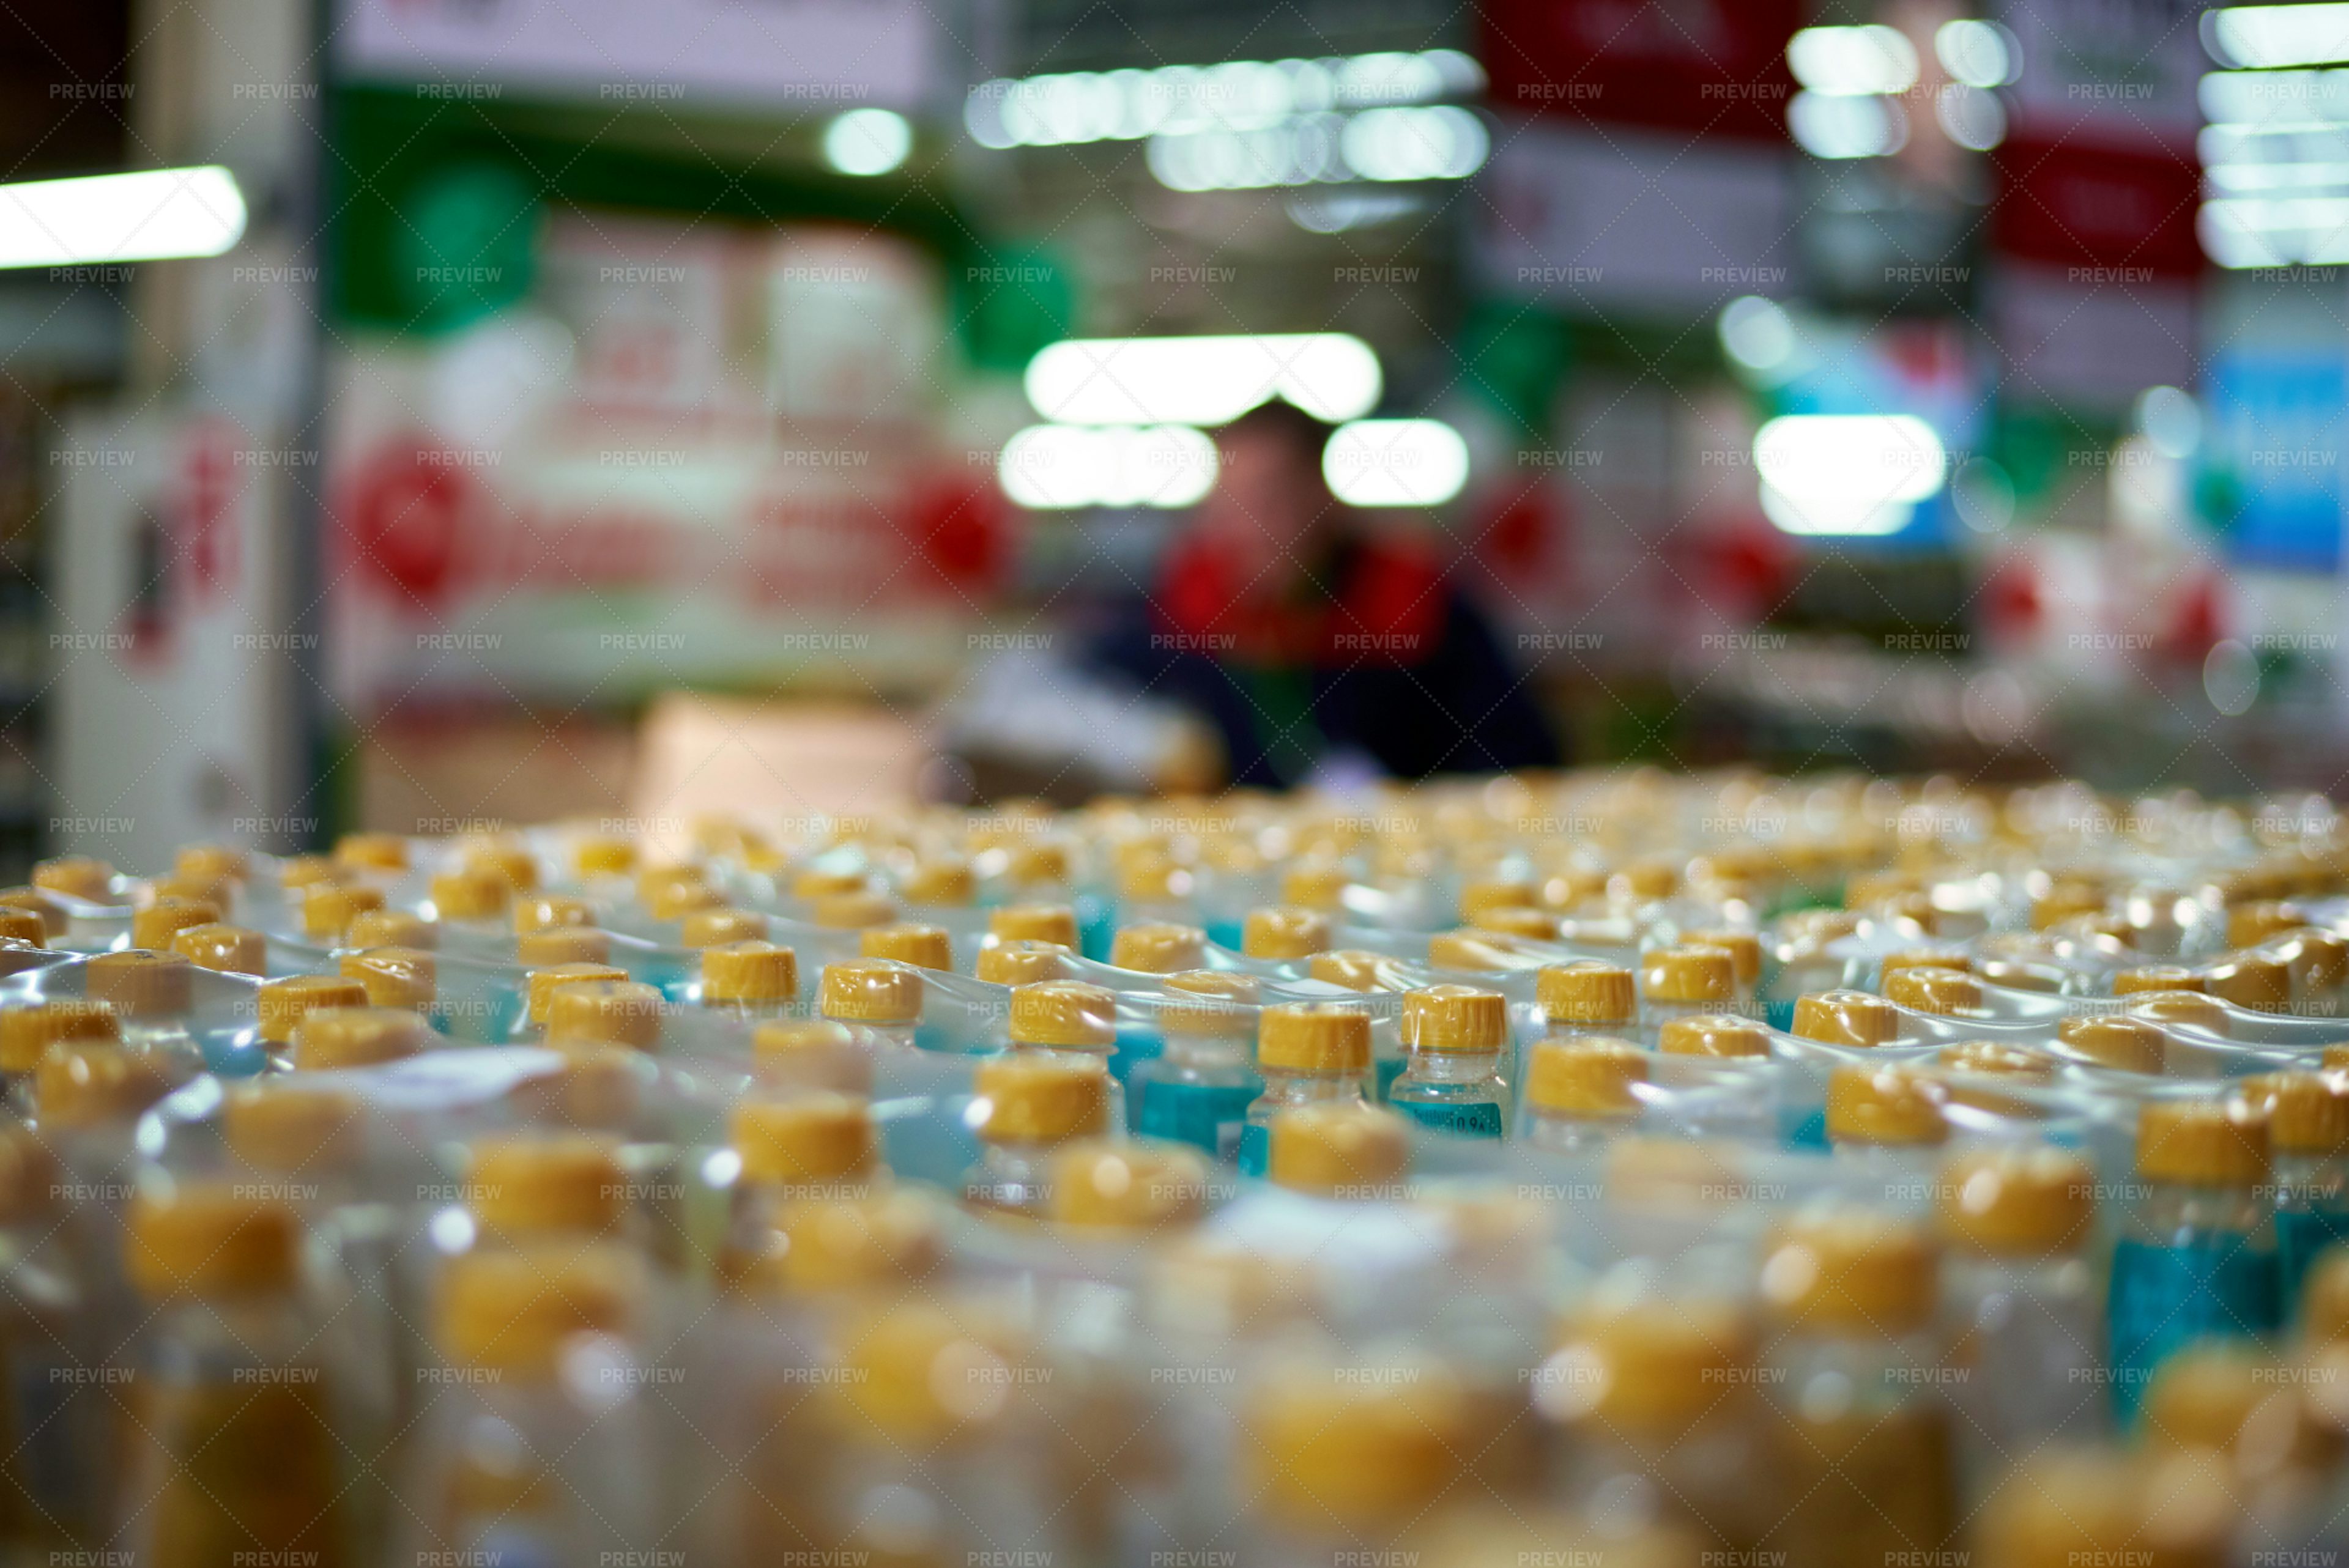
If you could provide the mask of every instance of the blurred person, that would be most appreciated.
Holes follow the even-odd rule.
[[[1320,456],[1332,428],[1277,399],[1254,409],[1217,433],[1218,482],[1162,557],[1154,584],[1119,604],[1087,646],[1088,662],[1204,720],[1221,740],[1229,783],[1268,786],[1553,765],[1561,758],[1557,742],[1485,616],[1449,578],[1435,537],[1370,525],[1370,515],[1340,506],[1324,482]]]

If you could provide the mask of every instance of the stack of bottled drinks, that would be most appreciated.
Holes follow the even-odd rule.
[[[1636,772],[1444,780],[1370,794],[910,810],[889,816],[565,824],[429,840],[372,832],[292,859],[197,844],[144,877],[64,857],[0,902],[0,1535],[9,1564],[367,1568],[2336,1568],[2349,1529],[2349,829],[2326,799],[2110,799],[2065,782],[1994,792],[1954,782]]]

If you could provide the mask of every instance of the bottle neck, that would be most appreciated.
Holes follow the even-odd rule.
[[[1474,1083],[1497,1077],[1499,1057],[1497,1052],[1455,1052],[1416,1049],[1410,1054],[1409,1072],[1423,1081],[1447,1083]]]
[[[1350,1074],[1330,1075],[1281,1072],[1276,1069],[1264,1073],[1264,1099],[1283,1103],[1306,1103],[1361,1098],[1361,1076]]]

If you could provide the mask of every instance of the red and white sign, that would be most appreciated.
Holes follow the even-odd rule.
[[[1488,0],[1479,8],[1483,25],[1482,61],[1490,78],[1492,101],[1506,108],[1592,123],[1632,124],[1713,136],[1784,140],[1785,107],[1794,87],[1784,56],[1787,40],[1805,22],[1799,0]]]

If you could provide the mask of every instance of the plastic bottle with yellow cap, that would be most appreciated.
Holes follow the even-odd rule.
[[[1236,1159],[1240,1174],[1261,1177],[1268,1173],[1271,1121],[1283,1110],[1320,1103],[1361,1103],[1364,1099],[1364,1076],[1371,1067],[1371,1018],[1363,1009],[1340,1003],[1296,1003],[1264,1007],[1258,1015],[1256,1064],[1264,1089],[1247,1107]]]
[[[20,1118],[38,1123],[38,1069],[50,1047],[61,1041],[120,1042],[121,1031],[119,1016],[109,1003],[85,997],[56,996],[37,1001],[20,1001],[0,1009],[0,1085],[5,1085],[7,1106]]]
[[[1005,1034],[1012,1053],[1031,1053],[1072,1063],[1091,1060],[1109,1073],[1109,1111],[1112,1127],[1129,1127],[1124,1083],[1118,1075],[1120,1055],[1132,1037],[1123,1039],[1118,1026],[1117,995],[1104,987],[1076,980],[1052,980],[1011,988]]]
[[[2111,1262],[2107,1297],[2108,1376],[2116,1415],[2132,1420],[2148,1381],[2163,1361],[2187,1343],[2207,1336],[2256,1337],[2274,1331],[2282,1318],[2275,1241],[2270,1119],[2263,1107],[2232,1096],[2147,1100],[2137,1109],[2132,1188]]]
[[[402,1551],[385,1554],[398,1562],[489,1564],[654,1563],[661,1534],[662,1374],[647,1352],[654,1297],[641,1261],[624,1248],[567,1241],[512,1249],[475,1250],[452,1258],[438,1281],[431,1315],[440,1389],[425,1414],[407,1488]]]
[[[1143,1136],[1187,1144],[1226,1162],[1236,1161],[1248,1106],[1264,1091],[1254,1067],[1258,988],[1255,976],[1230,971],[1195,969],[1164,977],[1165,996],[1155,1012],[1160,1054],[1135,1064],[1127,1081],[1135,1130]]]
[[[1715,1015],[1733,1009],[1738,1005],[1739,985],[1736,955],[1727,948],[1692,944],[1679,946],[1653,949],[1642,954],[1638,963],[1639,1017],[1643,1041],[1654,1041],[1664,1024],[1680,1018]]]
[[[922,970],[890,959],[859,958],[826,964],[820,975],[815,1007],[818,1017],[870,1030],[877,1040],[910,1048],[914,1047],[925,1007],[926,987]]]
[[[798,1008],[799,983],[797,957],[793,949],[770,942],[761,936],[716,942],[700,947],[698,1000],[703,1008],[755,1024],[790,1017]]]
[[[1420,1360],[1381,1364],[1330,1364],[1317,1357],[1268,1369],[1244,1392],[1238,1500],[1247,1507],[1247,1525],[1237,1542],[1237,1561],[1290,1568],[1359,1561],[1372,1563],[1415,1560],[1401,1543],[1435,1502],[1458,1490],[1475,1451],[1471,1397],[1449,1367]]]
[[[1510,1053],[1511,1031],[1507,998],[1500,992],[1461,985],[1438,985],[1413,990],[1403,995],[1397,1034],[1409,1057],[1408,1068],[1392,1084],[1385,1098],[1392,1108],[1420,1127],[1458,1137],[1495,1140],[1504,1138],[1511,1091],[1500,1070]]]
[[[1600,1035],[1538,1041],[1527,1051],[1525,1078],[1521,1088],[1517,1140],[1553,1153],[1578,1153],[1602,1149],[1618,1135],[1637,1128],[1642,1109],[1639,1088],[1648,1080],[1651,1057],[1629,1040]]]
[[[355,1556],[350,1433],[336,1429],[343,1367],[328,1359],[334,1341],[304,1296],[303,1225],[291,1204],[230,1181],[176,1180],[149,1183],[131,1205],[121,1246],[123,1266],[152,1313],[140,1336],[140,1404],[125,1497],[137,1500],[128,1546],[139,1563],[178,1568],[233,1563],[249,1552],[280,1563],[347,1563]]]
[[[2291,1069],[2246,1079],[2240,1087],[2247,1099],[2268,1112],[2272,1156],[2272,1183],[2277,1199],[2276,1231],[2280,1299],[2287,1317],[2296,1311],[2306,1276],[2317,1255],[2349,1238],[2349,1081],[2333,1073]]]
[[[108,1497],[115,1472],[108,1437],[121,1425],[116,1389],[92,1374],[108,1365],[124,1324],[102,1322],[73,1238],[73,1215],[64,1197],[56,1153],[25,1128],[0,1129],[0,1362],[8,1371],[19,1438],[15,1452],[0,1459],[0,1480],[10,1504],[0,1511],[0,1548],[25,1562],[59,1562],[92,1552],[108,1526]]]
[[[1102,1060],[1090,1055],[1016,1050],[980,1059],[974,1074],[973,1125],[981,1144],[981,1156],[963,1179],[964,1202],[977,1210],[1037,1219],[1046,1215],[1050,1199],[1050,1162],[1057,1150],[1075,1140],[1102,1137],[1111,1130],[1110,1092],[1113,1082]]]
[[[1787,1562],[1832,1568],[1878,1568],[1920,1551],[1938,1563],[1961,1547],[1951,1408],[1935,1326],[1939,1281],[1938,1249],[1921,1226],[1871,1210],[1841,1206],[1791,1214],[1764,1243],[1759,1287],[1765,1310],[1765,1387],[1776,1409],[1767,1428],[1775,1447],[1786,1511],[1765,1542]]]
[[[1560,1321],[1551,1352],[1533,1371],[1535,1412],[1561,1437],[1552,1464],[1551,1499],[1621,1535],[1629,1526],[1671,1522],[1694,1528],[1729,1563],[1759,1563],[1761,1540],[1784,1511],[1784,1494],[1774,1483],[1772,1447],[1765,1441],[1758,1335],[1748,1305],[1724,1296],[1668,1295],[1651,1291],[1606,1293],[1578,1306]]]
[[[861,1097],[818,1090],[790,1093],[753,1093],[736,1102],[730,1113],[730,1145],[739,1167],[730,1189],[726,1235],[719,1248],[718,1264],[720,1282],[738,1288],[773,1254],[789,1244],[783,1223],[790,1206],[810,1199],[832,1200],[869,1196],[888,1177],[870,1101]]]
[[[1949,1362],[1965,1373],[1951,1392],[1962,1418],[1959,1429],[1970,1494],[1977,1495],[2013,1458],[2055,1439],[2085,1439],[2106,1429],[2095,1171],[2084,1158],[2067,1150],[2023,1144],[1961,1150],[1943,1161],[1932,1189],[1936,1227],[1944,1250],[1943,1287],[1954,1336]]]

